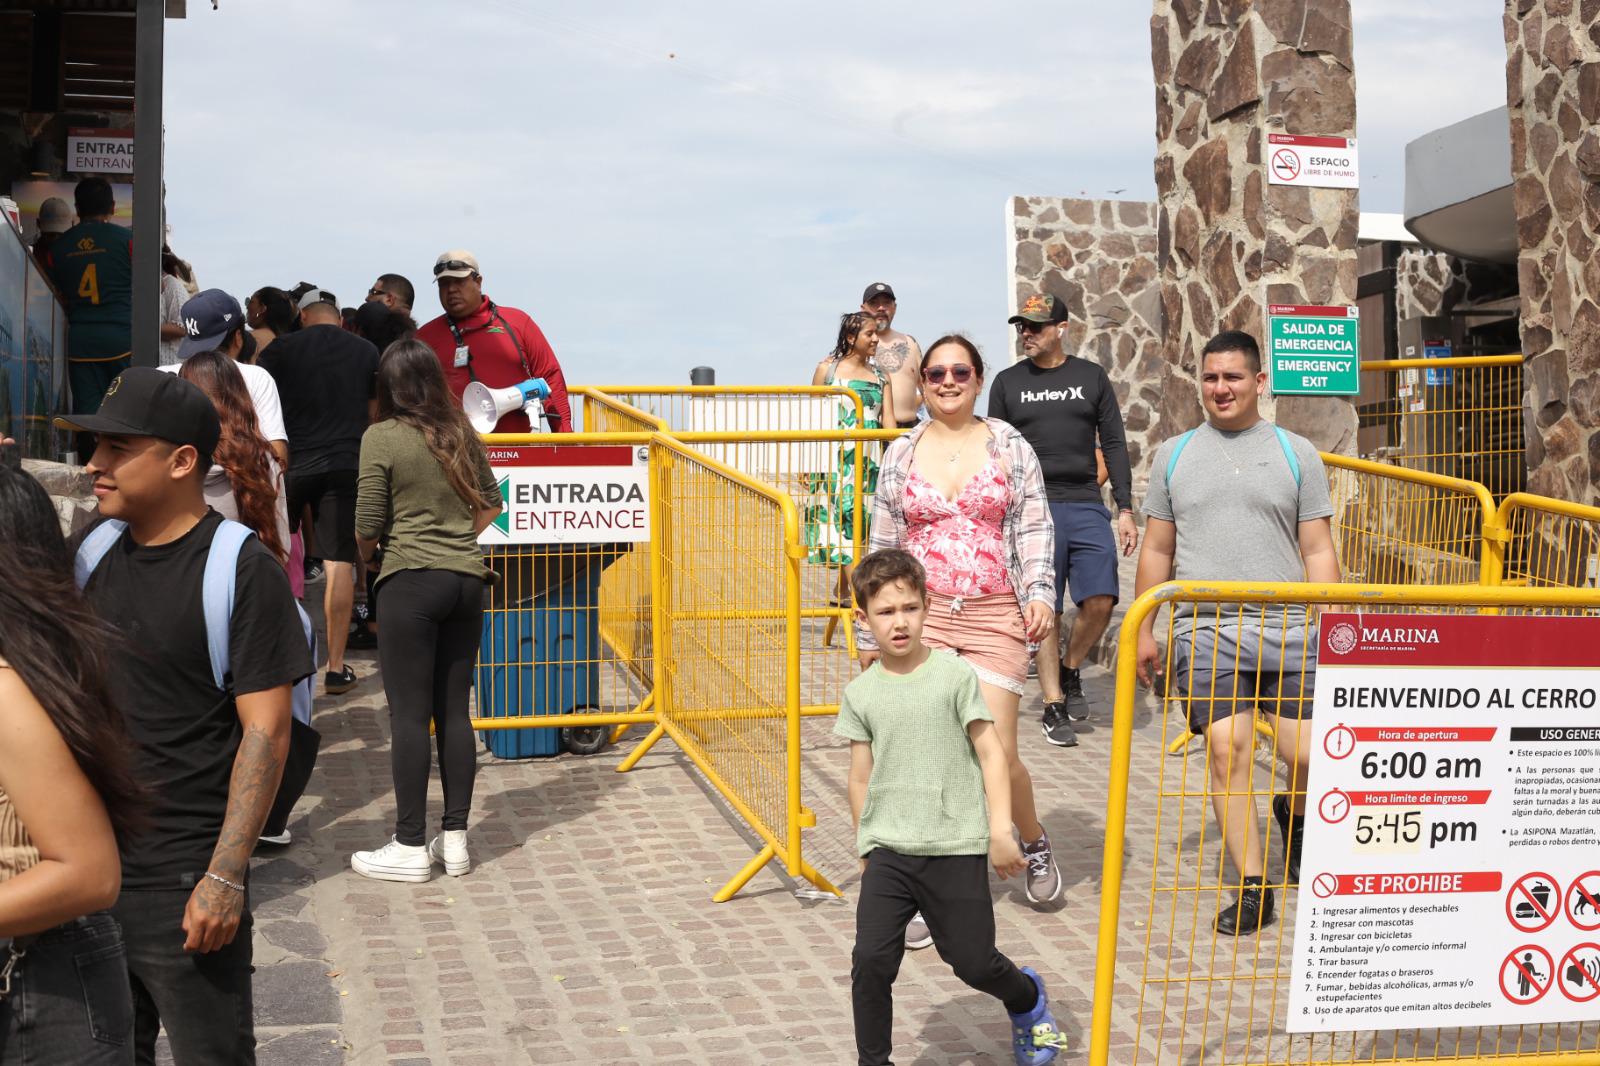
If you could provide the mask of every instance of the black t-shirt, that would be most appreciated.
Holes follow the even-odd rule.
[[[233,764],[242,733],[233,698],[215,685],[210,664],[202,600],[202,581],[206,557],[222,516],[212,511],[187,534],[168,544],[139,548],[125,533],[107,553],[85,586],[88,600],[117,633],[109,676],[135,747],[135,773],[152,791],[154,804],[148,828],[122,843],[122,881],[125,888],[178,888],[180,875],[204,872],[208,866],[224,821]],[[240,552],[230,633],[231,672],[234,692],[249,694],[291,683],[313,672],[308,647],[283,568],[256,538],[249,538]]]
[[[1010,423],[1025,437],[1039,458],[1049,500],[1057,502],[1101,500],[1094,451],[1098,443],[1106,459],[1114,500],[1119,508],[1131,508],[1131,474],[1123,425],[1114,388],[1102,366],[1091,360],[1069,356],[1060,366],[1042,370],[1031,360],[1022,361],[998,373],[989,387],[989,416]]]
[[[259,357],[258,364],[270,373],[278,388],[290,450],[289,476],[358,468],[361,437],[369,423],[368,400],[375,395],[375,377],[379,353],[370,342],[331,324],[318,324],[278,337]]]

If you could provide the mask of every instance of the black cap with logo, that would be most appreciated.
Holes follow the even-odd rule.
[[[180,445],[191,445],[204,457],[213,457],[220,437],[220,421],[212,402],[200,388],[175,374],[165,373],[152,367],[134,367],[125,371],[110,383],[97,413],[56,416],[54,423],[58,428],[118,436],[149,436]]]
[[[891,300],[896,300],[895,294],[889,283],[877,282],[866,287],[863,294],[862,303],[870,302],[874,297],[885,296]]]

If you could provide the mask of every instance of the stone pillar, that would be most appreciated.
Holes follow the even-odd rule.
[[[1535,493],[1592,504],[1600,501],[1600,389],[1595,378],[1600,366],[1600,131],[1600,0],[1507,0],[1504,18],[1514,191],[1520,246],[1518,267],[1523,351],[1527,359],[1525,405],[1529,490]]]
[[[1354,304],[1357,284],[1358,195],[1355,190],[1311,189],[1267,185],[1264,163],[1266,133],[1354,136],[1355,97],[1349,0],[1155,0],[1151,29],[1156,108],[1161,277],[1166,331],[1164,400],[1159,423],[1161,438],[1180,432],[1202,420],[1195,375],[1198,353],[1212,334],[1223,329],[1243,329],[1264,341],[1266,303]],[[1264,412],[1327,450],[1354,454],[1356,438],[1355,406],[1345,399],[1285,397],[1264,405]]]

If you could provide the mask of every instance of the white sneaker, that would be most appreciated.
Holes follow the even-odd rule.
[[[430,860],[442,865],[449,876],[460,876],[468,872],[471,865],[466,842],[466,830],[444,830],[430,842],[427,849]]]
[[[376,850],[353,853],[350,863],[354,871],[368,878],[400,882],[425,882],[431,879],[431,866],[427,849],[421,845],[413,846],[404,845],[392,838],[390,842]]]
[[[933,944],[933,937],[920,911],[908,922],[905,933],[905,945],[907,949],[916,950],[927,948]]]

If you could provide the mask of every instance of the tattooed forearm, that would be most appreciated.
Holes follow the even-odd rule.
[[[244,880],[250,857],[275,798],[282,773],[286,745],[259,724],[248,724],[245,729],[234,763],[224,823],[213,854],[210,869],[231,881],[240,882]]]

